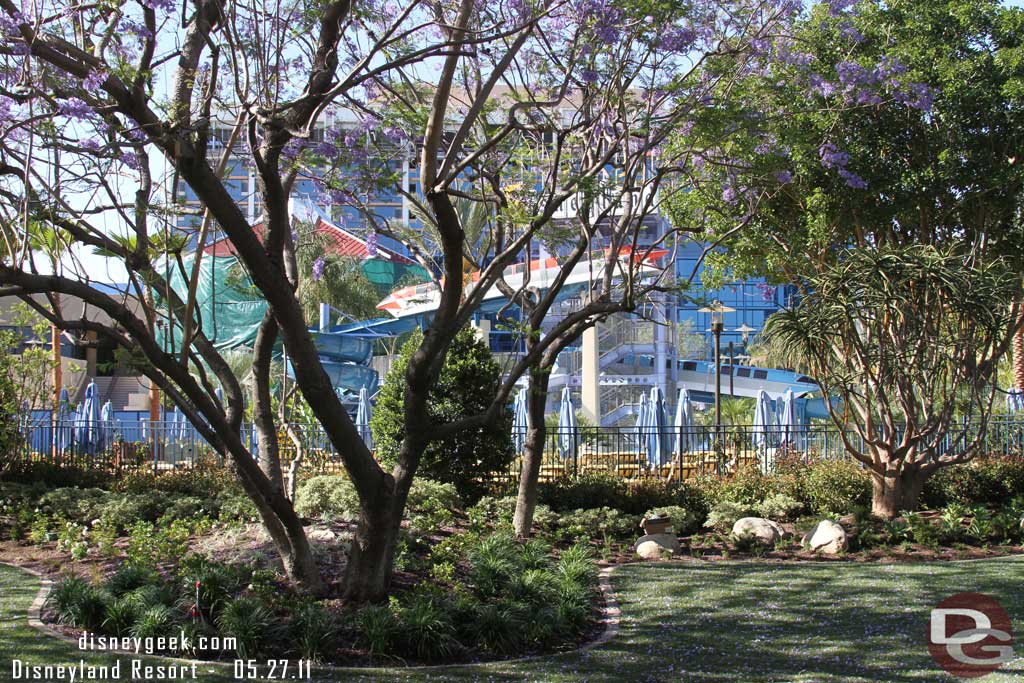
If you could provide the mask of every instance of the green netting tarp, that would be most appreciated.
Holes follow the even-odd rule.
[[[203,330],[219,350],[229,350],[241,347],[251,347],[267,306],[234,256],[215,256],[207,254],[201,260],[197,294],[198,310]],[[367,259],[360,264],[367,278],[384,296],[394,290],[397,284],[410,284],[430,280],[427,272],[418,265],[401,264],[379,259]],[[177,266],[173,269],[170,279],[171,287],[183,301],[187,295],[187,279],[191,272],[194,256],[189,254],[183,258],[186,276]],[[181,348],[181,328],[176,327],[168,350]],[[157,293],[158,305],[166,305]],[[159,334],[159,343],[164,344],[163,335]]]
[[[379,259],[367,259],[362,262],[362,269],[367,278],[377,289],[382,294],[382,298],[394,290],[397,284],[408,285],[430,281],[430,277],[426,270],[417,264],[401,264]]]
[[[258,293],[252,289],[250,281],[238,265],[237,257],[231,256],[214,256],[207,254],[201,259],[197,291],[197,306],[203,331],[220,351],[252,346],[260,323],[267,309],[266,303]],[[183,260],[185,267],[185,277],[176,266],[170,276],[170,286],[183,301],[187,295],[187,278],[191,272],[194,256],[189,254]],[[181,348],[181,328],[176,326],[172,341],[176,350]]]

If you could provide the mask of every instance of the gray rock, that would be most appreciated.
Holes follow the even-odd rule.
[[[754,538],[758,542],[765,545],[772,545],[784,537],[785,532],[781,525],[771,520],[755,517],[745,517],[736,521],[732,529],[732,536],[737,539],[748,538]]]
[[[848,538],[845,529],[840,525],[829,520],[822,520],[811,535],[807,545],[811,550],[827,554],[837,554],[848,549]]]
[[[681,547],[678,540],[674,535],[668,534],[648,534],[638,539],[635,544],[635,551],[641,558],[650,560],[661,559],[666,552],[675,555],[680,553]]]

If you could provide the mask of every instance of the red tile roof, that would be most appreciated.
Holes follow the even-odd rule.
[[[363,259],[370,258],[365,241],[352,233],[318,218],[316,232],[325,237],[326,246],[329,252],[340,256]],[[203,253],[216,256],[231,256],[236,254],[234,246],[230,239],[226,237],[206,246]],[[375,258],[402,264],[413,264],[412,260],[385,248],[378,246]],[[253,229],[256,234],[262,238],[262,224],[256,224]]]

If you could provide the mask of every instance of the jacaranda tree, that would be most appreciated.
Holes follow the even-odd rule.
[[[117,6],[43,1],[27,6],[0,0],[2,141],[0,147],[2,253],[0,294],[20,296],[62,330],[98,335],[133,353],[137,367],[182,409],[204,439],[233,462],[292,578],[308,592],[324,587],[300,522],[284,492],[270,384],[271,357],[279,338],[288,350],[296,384],[337,452],[359,496],[361,517],[345,572],[344,593],[355,601],[386,597],[406,496],[428,444],[504,411],[508,384],[485,413],[449,424],[435,424],[428,401],[454,337],[509,266],[520,260],[568,200],[593,193],[623,154],[654,157],[668,135],[704,106],[709,83],[692,76],[692,60],[718,55],[755,69],[781,23],[801,8],[794,0],[706,0],[674,6],[599,0],[482,3],[466,0],[233,2],[229,0],[142,0]],[[424,214],[424,240],[405,239],[419,260],[440,270],[438,307],[408,365],[403,400],[404,438],[389,472],[365,448],[320,363],[296,289],[300,278],[288,201],[297,180],[312,176],[334,202],[358,206],[377,188],[393,185],[397,162],[418,169],[417,188],[400,189]],[[188,269],[181,256],[191,245],[204,244],[214,227],[231,240],[243,269],[269,305],[253,347],[253,414],[261,450],[257,464],[239,436],[244,394],[199,313],[196,296],[201,249]],[[228,190],[229,161],[242,152],[253,162],[259,232]],[[99,249],[128,272],[125,295],[97,286],[78,254]],[[470,244],[455,204],[458,198],[485,204],[497,219],[476,244]],[[78,300],[105,312],[111,323],[66,318],[55,298],[33,299],[36,293]],[[65,255],[53,269],[32,248],[31,234],[51,230]],[[180,230],[181,194],[196,197],[189,229]],[[528,204],[517,200],[509,185],[518,180],[537,184]],[[480,258],[477,284],[468,288],[463,265],[466,254]],[[612,245],[635,244],[638,227],[630,222]],[[168,273],[177,269],[189,286],[184,293],[168,287]],[[575,267],[589,250],[578,241],[565,267]],[[158,342],[160,330],[183,341],[171,351]],[[596,305],[565,324],[602,314],[599,296]],[[542,344],[513,371],[520,373],[546,349]]]

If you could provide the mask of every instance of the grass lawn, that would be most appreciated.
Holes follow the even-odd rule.
[[[622,629],[614,639],[596,650],[522,662],[410,671],[378,670],[312,670],[316,680],[359,681],[558,681],[755,683],[773,681],[837,682],[842,681],[952,681],[934,667],[926,648],[929,609],[945,597],[963,591],[983,592],[998,598],[1013,618],[1020,637],[1024,620],[1024,558],[1004,558],[963,563],[891,564],[816,563],[786,564],[719,562],[636,564],[618,569],[612,579],[623,611]],[[11,680],[11,656],[37,663],[77,663],[81,655],[73,646],[42,636],[27,626],[25,613],[38,588],[37,579],[10,567],[0,569],[0,680]],[[1016,659],[999,672],[983,679],[987,683],[1024,680],[1024,660]],[[199,681],[233,680],[204,672],[201,666]],[[102,657],[86,657],[87,662],[101,663]]]

